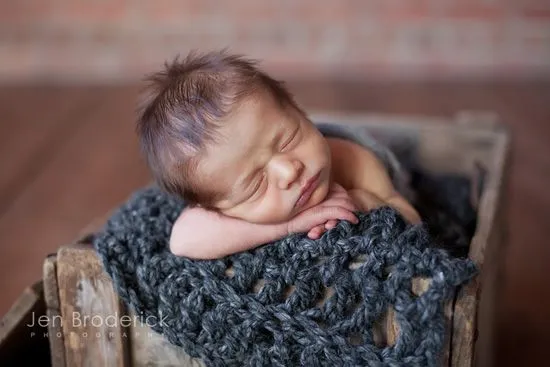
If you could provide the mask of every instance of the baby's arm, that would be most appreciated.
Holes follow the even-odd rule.
[[[248,250],[261,244],[267,243],[286,235],[288,230],[285,223],[275,224],[255,224],[197,207],[183,210],[173,227],[170,239],[170,249],[175,255],[198,259],[212,259],[224,257],[229,254]]]
[[[348,195],[342,195],[343,188],[339,187],[330,193],[326,200],[318,205],[306,210],[288,221],[275,224],[257,224],[234,218],[200,208],[189,208],[184,210],[173,226],[170,241],[170,249],[175,255],[198,259],[213,259],[248,250],[279,239],[293,233],[307,232],[320,224],[336,220],[347,220],[353,223],[357,223],[357,218],[353,213],[356,209]],[[314,234],[311,238],[317,238]]]

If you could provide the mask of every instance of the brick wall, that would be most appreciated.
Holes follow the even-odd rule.
[[[26,80],[30,79],[102,81],[139,78],[179,52],[184,54],[192,48],[208,49],[226,47],[263,60],[265,68],[286,77],[338,76],[343,77],[439,77],[499,76],[506,77],[550,75],[550,0],[283,0],[275,1],[237,0],[229,1],[195,0],[6,0],[0,3],[0,80]]]

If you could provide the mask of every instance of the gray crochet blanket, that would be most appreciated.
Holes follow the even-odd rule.
[[[469,259],[452,256],[450,250],[456,243],[468,244],[465,231],[445,235],[446,228],[465,228],[458,225],[440,226],[451,223],[450,216],[430,215],[425,225],[410,227],[394,209],[386,207],[359,214],[360,222],[356,226],[344,221],[317,240],[308,239],[305,234],[293,235],[255,249],[217,260],[199,261],[174,256],[169,252],[168,243],[172,224],[186,204],[152,186],[137,191],[114,213],[101,232],[95,235],[93,243],[116,290],[128,307],[144,317],[153,316],[166,322],[153,325],[153,329],[193,357],[197,357],[210,366],[435,366],[442,350],[444,337],[444,304],[455,288],[475,276],[476,268]],[[373,338],[373,325],[391,305],[395,310],[400,332],[393,346],[378,345]],[[416,276],[433,278],[429,289],[417,297],[411,290],[411,279]],[[323,303],[316,303],[330,286],[334,293]],[[350,263],[359,258],[363,260],[359,267],[350,268]],[[423,214],[428,214],[433,206],[424,206]],[[463,246],[453,249],[464,255]],[[358,337],[360,342],[352,342],[351,336]]]

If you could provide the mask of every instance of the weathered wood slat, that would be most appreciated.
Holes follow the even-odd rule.
[[[478,226],[474,237],[471,242],[469,256],[480,268],[480,275],[458,291],[453,314],[452,357],[451,367],[468,367],[473,365],[492,366],[494,361],[494,340],[496,324],[494,313],[495,309],[496,290],[498,286],[497,272],[501,262],[501,251],[505,240],[499,234],[500,228],[505,224],[502,220],[505,216],[503,201],[502,184],[507,181],[507,166],[509,151],[508,135],[503,131],[494,129],[491,124],[487,125],[482,125],[479,130],[492,132],[494,144],[491,154],[485,157],[485,163],[489,173],[487,182],[480,200],[478,211]],[[475,126],[472,120],[470,127]]]
[[[52,366],[57,367],[62,367],[66,366],[65,359],[65,353],[63,333],[63,319],[60,312],[59,296],[58,292],[56,255],[51,255],[46,258],[44,262],[43,271],[44,297],[46,305],[46,314],[48,322],[48,330],[51,359]]]
[[[451,298],[445,305],[444,311],[446,320],[445,322],[446,328],[445,338],[444,342],[444,346],[441,357],[441,366],[450,366],[451,362],[452,342],[453,320],[454,310],[454,300],[452,295]]]
[[[71,247],[61,248],[58,253],[57,268],[61,314],[63,318],[63,333],[66,355],[65,359],[68,366],[112,366],[121,367],[128,366],[128,334],[121,321],[125,313],[119,302],[110,280],[104,272],[92,248],[86,246],[76,245]]]

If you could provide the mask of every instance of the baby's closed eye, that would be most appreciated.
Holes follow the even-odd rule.
[[[257,177],[252,187],[251,193],[249,197],[249,200],[255,200],[261,196],[267,187],[268,182],[267,175],[265,171],[262,171]]]
[[[298,141],[299,130],[299,126],[290,134],[289,134],[288,138],[284,140],[283,144],[281,146],[280,151],[288,150],[288,149],[292,148],[292,147],[296,141]]]

